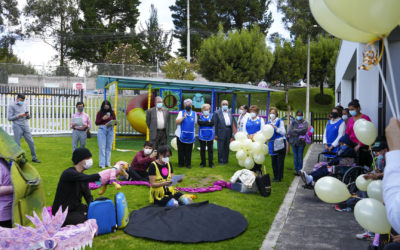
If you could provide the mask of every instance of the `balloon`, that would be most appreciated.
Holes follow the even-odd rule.
[[[400,20],[399,16],[400,4],[400,0],[325,0],[325,4],[336,16],[344,21],[351,26],[361,31],[375,34],[379,36],[388,35],[398,24]]]
[[[261,154],[263,149],[263,145],[262,147],[263,144],[258,142],[253,142],[252,147],[252,151],[250,151],[254,154]]]
[[[241,145],[240,141],[235,141],[237,140],[231,142],[229,147],[231,148],[229,149],[236,152],[240,150],[240,145]]]
[[[249,169],[253,168],[254,164],[254,162],[252,158],[248,157],[244,160],[244,167],[248,169]]]
[[[253,143],[251,139],[245,139],[243,142],[243,144],[246,149],[246,150],[251,151],[252,149],[252,143]]]
[[[367,188],[369,184],[370,184],[372,180],[367,180],[363,177],[365,176],[364,174],[359,176],[358,176],[356,180],[356,185],[359,190],[363,191],[367,191]]]
[[[242,160],[246,159],[247,156],[245,151],[241,150],[240,149],[237,153],[236,151],[236,157],[238,160]]]
[[[268,124],[264,126],[263,125],[261,132],[262,130],[262,133],[266,139],[267,140],[268,140],[273,136],[274,132],[274,127],[273,129],[272,125]]]
[[[178,150],[177,145],[177,137],[176,137],[172,139],[171,142],[171,146],[174,150]]]
[[[342,202],[346,200],[351,197],[351,195],[348,190],[346,185],[344,183],[333,177],[326,176],[318,180],[315,185],[314,189],[318,197],[323,201],[327,203],[337,203]]]
[[[238,164],[242,167],[244,167],[244,160],[238,160]]]
[[[386,234],[390,233],[390,229],[391,227],[388,221],[386,211],[384,205],[380,202],[374,199],[366,198],[359,201],[355,206],[354,211],[354,215],[357,222],[365,229],[372,232],[382,234]]]
[[[358,119],[354,124],[354,131],[356,136],[359,141],[366,145],[371,145],[375,142],[377,135],[377,129],[375,125],[371,122],[364,119]]]
[[[243,140],[247,139],[247,137],[246,133],[242,132],[237,132],[235,135],[235,139],[239,141],[243,141]]]
[[[255,154],[253,157],[255,163],[259,164],[263,164],[265,160],[265,156],[262,154]]]
[[[269,152],[268,146],[265,144],[263,144],[262,147],[262,151],[264,155],[268,154]]]
[[[258,132],[257,132],[254,137],[254,141],[261,143],[259,144],[265,143],[267,139],[266,138],[262,133]]]
[[[373,181],[368,185],[367,190],[368,197],[379,201],[382,202],[383,202],[383,196],[382,181],[380,180],[376,180],[374,181]]]
[[[315,19],[322,28],[333,35],[341,39],[356,42],[366,43],[374,40],[379,37],[376,35],[358,30],[349,25],[341,19],[334,15],[327,6],[323,0],[309,0],[311,11]]]

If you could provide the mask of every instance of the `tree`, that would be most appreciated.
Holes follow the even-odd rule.
[[[166,61],[171,57],[169,53],[171,52],[172,42],[172,32],[164,32],[160,27],[158,21],[158,17],[157,10],[152,3],[151,8],[149,21],[146,21],[146,29],[142,31],[143,42],[144,48],[142,54],[142,58],[148,63],[154,65],[158,62],[162,63]]]
[[[36,35],[41,37],[43,41],[53,47],[58,53],[56,57],[59,61],[59,65],[62,67],[66,65],[67,55],[71,47],[71,42],[70,35],[72,31],[72,22],[78,18],[79,14],[78,4],[80,0],[28,0],[24,11],[25,15],[32,19],[26,25],[28,35]]]
[[[15,42],[20,35],[20,30],[17,28],[20,23],[19,19],[20,15],[20,11],[18,10],[17,5],[18,4],[17,0],[2,0],[0,3],[0,58],[4,57],[8,58],[13,56],[12,53],[11,48],[15,43]]]
[[[230,1],[222,0],[200,0],[196,1],[190,1],[190,37],[191,55],[196,57],[203,40],[218,32],[220,22],[225,30],[230,30],[235,29],[239,30],[251,27],[257,24],[262,32],[266,34],[273,21],[272,14],[268,10],[270,0],[234,0]],[[170,7],[175,28],[174,35],[180,41],[181,45],[179,52],[181,56],[186,56],[187,49],[186,45],[187,37],[187,24],[186,20],[187,14],[187,0],[176,0],[175,5]]]
[[[190,80],[194,80],[195,78],[195,71],[197,67],[195,64],[192,64],[188,62],[183,58],[179,57],[175,58],[172,58],[168,60],[166,64],[162,67],[162,71],[166,73],[166,78],[171,79]]]
[[[236,30],[229,32],[226,37],[221,26],[217,35],[213,35],[202,43],[199,56],[200,73],[206,78],[211,81],[233,82],[238,83],[257,82],[264,78],[264,75],[271,69],[273,62],[273,58],[272,54],[266,46],[265,41],[265,36],[257,26],[239,31]]]

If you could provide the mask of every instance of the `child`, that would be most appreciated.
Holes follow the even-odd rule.
[[[137,152],[134,158],[131,163],[130,167],[128,171],[129,176],[128,180],[133,181],[131,180],[138,181],[149,181],[149,179],[147,171],[151,163],[156,160],[156,151],[153,150],[153,143],[149,141],[146,141],[143,146],[143,150]]]
[[[11,181],[9,164],[8,166],[7,162],[2,158],[0,158],[0,227],[4,227],[11,228],[12,226],[12,212],[13,192],[13,187]]]

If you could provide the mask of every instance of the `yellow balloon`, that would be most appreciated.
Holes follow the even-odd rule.
[[[342,182],[335,178],[329,176],[319,179],[316,183],[314,189],[318,197],[323,201],[327,203],[337,203],[342,202],[346,200],[351,197],[351,195],[348,190],[346,185]]]
[[[254,162],[258,164],[263,164],[265,160],[265,156],[262,154],[257,154],[253,155]]]
[[[265,144],[263,144],[262,147],[262,151],[264,155],[268,154],[269,152],[268,146]]]
[[[245,152],[246,151],[240,150],[237,152],[236,153],[236,157],[238,160],[242,160],[246,159],[247,156]]]
[[[356,136],[359,141],[366,145],[371,145],[375,142],[378,132],[376,126],[371,122],[364,119],[358,119],[354,124],[354,131]]]
[[[363,191],[367,191],[367,188],[369,184],[370,184],[372,180],[367,180],[363,177],[365,176],[364,174],[359,176],[358,176],[356,180],[356,185],[359,190]]]
[[[265,143],[267,139],[266,138],[261,132],[257,132],[254,137],[254,141],[261,143],[259,144]]]
[[[243,140],[247,139],[247,137],[246,133],[242,132],[237,132],[235,135],[235,139],[239,141],[243,141]]]
[[[254,164],[254,162],[252,158],[248,157],[244,160],[244,167],[248,169],[249,169],[253,168]]]
[[[231,142],[229,148],[230,146],[230,150],[235,151],[235,152],[240,150],[241,143],[238,141],[236,140]]]
[[[329,9],[339,18],[341,19],[351,26],[362,31],[380,36],[389,34],[400,22],[400,0],[324,0]]]
[[[274,127],[273,129],[272,125],[268,124],[264,126],[263,126],[261,131],[264,136],[266,139],[267,140],[268,140],[273,136],[274,132]]]
[[[238,162],[239,166],[244,167],[244,160],[238,160]]]
[[[253,142],[252,144],[252,148],[251,152],[254,154],[261,154],[263,149],[263,145],[262,147],[263,144],[258,142]]]
[[[390,233],[390,229],[391,227],[388,221],[386,212],[385,208],[382,203],[374,199],[366,198],[359,201],[355,206],[354,211],[354,215],[357,222],[365,229],[372,232],[382,234],[386,234]]]
[[[368,185],[367,190],[368,197],[379,201],[382,202],[383,202],[383,194],[382,181],[380,180],[375,180],[377,181],[373,181]]]
[[[356,29],[349,25],[341,19],[334,15],[327,6],[323,0],[309,0],[311,11],[315,19],[322,28],[333,35],[341,39],[356,42],[366,43],[374,40],[378,38],[377,35],[366,32],[361,31]]]

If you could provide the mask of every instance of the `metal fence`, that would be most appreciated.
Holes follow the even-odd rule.
[[[328,122],[329,118],[329,113],[311,113],[311,125],[313,126],[314,130],[313,136],[312,139],[313,143],[316,143],[321,144],[323,141],[323,137],[327,122]]]

